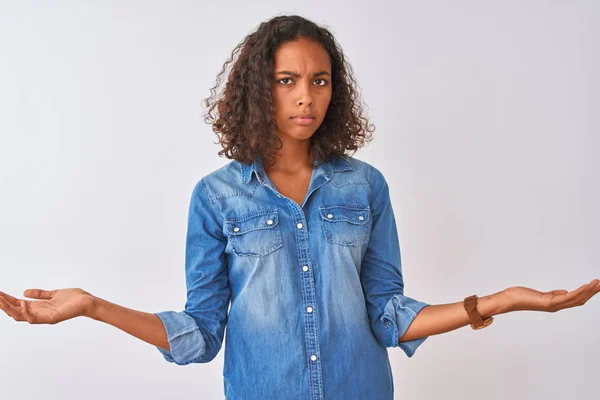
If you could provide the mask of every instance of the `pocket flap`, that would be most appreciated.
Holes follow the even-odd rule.
[[[272,229],[278,225],[278,210],[270,210],[262,212],[233,218],[225,218],[224,223],[226,232],[231,235],[240,235],[258,229]]]
[[[318,208],[322,219],[333,222],[340,221],[344,221],[360,225],[368,224],[370,217],[369,206],[352,206],[333,205],[329,206],[322,206]]]

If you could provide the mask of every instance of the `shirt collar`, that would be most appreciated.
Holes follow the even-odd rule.
[[[319,163],[316,159],[313,163],[314,167],[321,171],[329,178],[335,172],[354,170],[353,166],[351,164],[346,158],[346,156],[338,155],[326,163]],[[261,156],[257,155],[254,161],[250,164],[241,163],[241,179],[242,183],[247,184],[251,180],[253,171],[257,175],[264,176],[265,174]]]

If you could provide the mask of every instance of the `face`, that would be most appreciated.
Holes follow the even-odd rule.
[[[305,140],[311,137],[323,121],[332,96],[331,77],[331,65],[328,53],[319,43],[304,38],[282,44],[275,53],[274,68],[274,79],[272,92],[275,109],[275,117],[279,131],[279,135],[282,139],[290,139]],[[304,114],[310,116],[307,118],[297,117]]]

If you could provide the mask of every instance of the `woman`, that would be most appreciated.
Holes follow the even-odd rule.
[[[0,307],[12,318],[32,324],[55,324],[81,315],[108,323],[156,347],[167,361],[182,365],[212,361],[221,348],[227,324],[224,370],[224,391],[227,399],[393,399],[393,381],[386,347],[401,347],[409,358],[428,337],[469,325],[476,330],[490,325],[494,315],[520,310],[553,312],[583,304],[600,290],[598,278],[574,291],[558,290],[543,292],[516,286],[484,297],[470,296],[456,303],[432,305],[405,296],[397,231],[386,180],[378,169],[345,153],[362,147],[370,138],[373,128],[363,116],[351,70],[331,32],[299,16],[279,16],[263,23],[237,46],[219,75],[211,97],[206,100],[208,118],[230,163],[198,180],[190,202],[186,248],[187,301],[184,310],[147,313],[125,308],[77,288],[52,290],[28,289],[23,295],[36,301],[18,299],[0,292]],[[229,66],[225,88],[217,95],[216,89]]]

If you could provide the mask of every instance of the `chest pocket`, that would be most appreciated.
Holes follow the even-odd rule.
[[[283,243],[279,221],[279,217],[277,209],[272,209],[259,212],[238,217],[228,218],[224,219],[224,226],[234,253],[239,256],[247,256],[262,257],[282,247]]]
[[[368,205],[351,205],[346,204],[342,205],[328,205],[320,206],[318,209],[321,217],[324,236],[327,241],[334,244],[349,246],[358,246],[366,243],[369,239],[371,220],[370,209]]]

